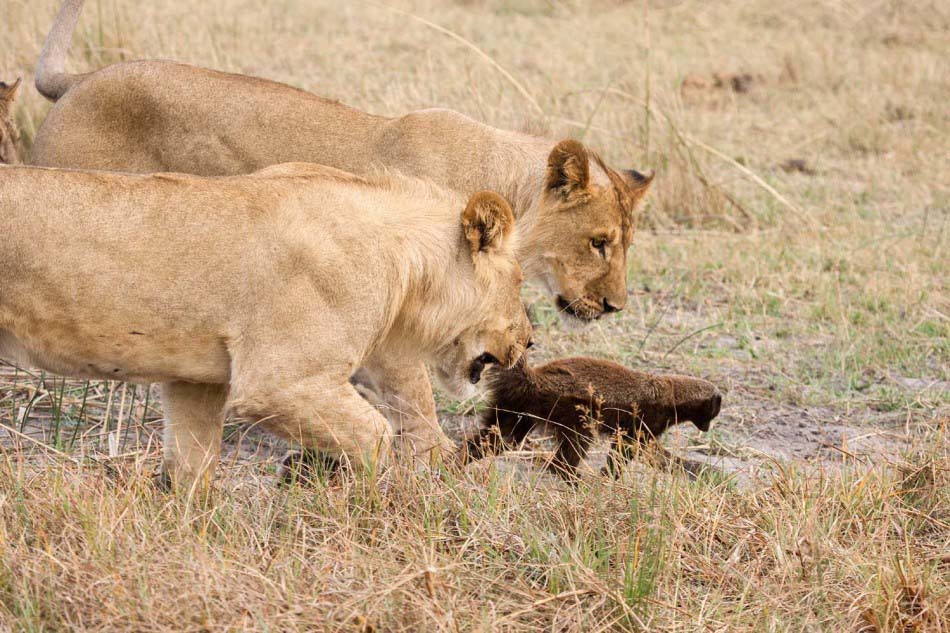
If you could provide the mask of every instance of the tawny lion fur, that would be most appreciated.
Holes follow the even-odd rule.
[[[702,431],[708,431],[710,423],[720,412],[721,394],[713,384],[701,379],[679,375],[659,375],[633,371],[614,362],[582,357],[556,360],[537,367],[529,367],[525,357],[510,369],[499,368],[490,375],[488,405],[481,418],[481,431],[468,441],[465,458],[474,459],[497,453],[507,444],[519,445],[536,425],[543,424],[553,432],[558,445],[550,468],[569,478],[575,477],[578,465],[586,455],[595,434],[610,435],[613,441],[605,472],[619,475],[621,462],[630,458],[636,445],[649,446],[673,424],[689,421]]]
[[[250,172],[276,163],[302,161],[324,164],[358,174],[367,174],[380,165],[416,176],[467,195],[483,188],[499,192],[511,202],[521,238],[517,256],[528,277],[543,282],[566,318],[587,321],[625,307],[627,252],[633,237],[635,207],[649,189],[651,179],[633,171],[613,171],[580,142],[551,140],[493,128],[450,110],[422,110],[395,118],[375,116],[279,83],[165,61],[138,61],[116,64],[84,75],[64,71],[70,41],[84,1],[66,0],[51,30],[36,68],[36,87],[55,103],[36,135],[31,162],[35,165],[142,172],[176,171],[207,175],[230,175]],[[418,399],[400,404],[389,401],[390,416],[423,416],[435,422],[435,406],[424,365],[415,366]],[[341,253],[340,263],[359,257],[364,246],[358,241]],[[442,434],[418,439],[425,446],[445,446],[449,442]]]
[[[7,164],[16,164],[20,162],[17,146],[19,139],[19,131],[14,120],[14,106],[20,83],[19,77],[11,86],[0,80],[0,163]]]
[[[162,383],[165,412],[165,462],[173,481],[189,483],[205,479],[217,461],[226,409],[306,446],[362,463],[388,454],[392,432],[389,424],[347,381],[359,365],[430,362],[447,387],[456,392],[475,380],[487,354],[508,366],[518,360],[531,335],[519,294],[522,273],[514,254],[514,221],[508,204],[494,192],[475,193],[469,201],[418,181],[392,175],[369,181],[324,166],[296,164],[273,167],[250,176],[211,178],[163,174],[148,176],[11,166],[0,167],[0,230],[5,246],[0,251],[0,358],[68,376]],[[397,372],[390,387],[395,396],[416,397],[399,389]],[[354,244],[360,244],[360,256],[350,256]]]

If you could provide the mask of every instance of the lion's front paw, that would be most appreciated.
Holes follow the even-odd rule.
[[[341,464],[339,460],[325,453],[312,449],[304,449],[300,451],[291,451],[283,461],[278,473],[278,478],[281,485],[292,485],[296,483],[311,486],[320,481],[321,477],[325,478],[331,476],[339,471]]]
[[[165,467],[161,466],[158,471],[152,475],[152,483],[157,490],[166,493],[170,493],[172,490],[172,480],[171,476]]]

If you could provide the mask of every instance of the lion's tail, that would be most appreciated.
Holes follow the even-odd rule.
[[[65,63],[73,33],[84,5],[84,0],[65,0],[47,37],[38,61],[35,76],[35,86],[44,97],[55,102],[86,75],[70,73],[65,72]]]

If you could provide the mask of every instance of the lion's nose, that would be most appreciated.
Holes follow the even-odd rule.
[[[603,300],[603,309],[604,313],[612,313],[619,312],[622,308],[616,306],[612,304],[605,298]]]

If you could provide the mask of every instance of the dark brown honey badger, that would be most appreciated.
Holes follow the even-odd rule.
[[[489,406],[482,415],[480,432],[467,442],[466,458],[472,460],[499,453],[505,445],[521,443],[536,424],[545,424],[554,434],[557,444],[555,455],[550,464],[551,469],[567,478],[576,478],[578,464],[586,455],[595,434],[608,434],[613,437],[612,448],[603,472],[619,476],[621,462],[629,459],[637,445],[645,446],[657,438],[669,427],[680,422],[691,421],[700,431],[706,431],[720,410],[722,397],[717,388],[708,381],[680,375],[659,375],[632,371],[614,362],[582,357],[556,360],[537,367],[529,367],[523,357],[511,370],[498,366],[489,378]],[[661,456],[669,458],[660,447]]]

